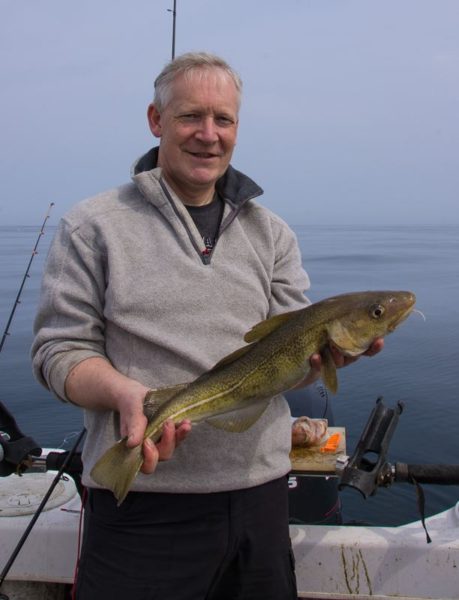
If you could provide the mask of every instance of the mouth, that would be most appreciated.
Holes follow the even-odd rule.
[[[188,154],[194,158],[201,160],[210,160],[219,158],[219,155],[214,153],[208,152],[197,152],[187,151]]]

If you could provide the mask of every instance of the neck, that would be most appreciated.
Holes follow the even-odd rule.
[[[215,186],[204,190],[200,189],[193,190],[191,189],[183,190],[181,186],[177,185],[163,174],[163,178],[167,184],[184,205],[189,206],[202,206],[210,204],[213,201],[215,193]]]
[[[215,194],[215,190],[212,190],[212,192],[204,198],[201,196],[192,199],[190,198],[184,198],[179,195],[180,200],[182,201],[184,205],[189,206],[204,206],[209,204],[213,201]]]

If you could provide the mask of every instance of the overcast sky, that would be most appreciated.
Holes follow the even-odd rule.
[[[206,50],[222,55],[239,71],[245,84],[238,143],[232,164],[255,179],[266,190],[262,201],[293,225],[322,224],[459,224],[459,0],[177,0],[176,54],[192,50]],[[146,125],[146,107],[152,95],[153,80],[171,56],[172,0],[0,0],[0,224],[41,224],[50,202],[54,202],[51,224],[79,200],[128,180],[132,161],[155,143]]]

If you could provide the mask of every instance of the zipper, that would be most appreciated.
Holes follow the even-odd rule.
[[[193,247],[200,258],[203,264],[207,266],[211,264],[211,258],[221,234],[227,229],[236,218],[242,206],[235,206],[233,202],[222,196],[223,202],[231,207],[231,212],[221,224],[213,246],[211,250],[207,248],[202,249],[196,242],[192,233],[186,221],[178,210],[162,178],[158,180],[165,195],[183,226]],[[260,195],[258,191],[247,198],[246,199],[243,204],[252,199]]]
[[[174,211],[176,215],[179,219],[184,228],[193,247],[197,253],[201,260],[204,265],[209,265],[210,261],[211,251],[206,248],[202,249],[196,242],[194,237],[186,221],[183,216],[178,210],[167,188],[162,179],[159,180],[162,189]]]

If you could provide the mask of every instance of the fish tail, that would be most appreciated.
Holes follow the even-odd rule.
[[[104,453],[91,470],[91,476],[94,481],[103,487],[112,491],[118,502],[118,506],[122,503],[125,498],[134,479],[139,471],[143,461],[142,446],[137,446],[129,449],[126,445],[126,440],[122,439]]]

